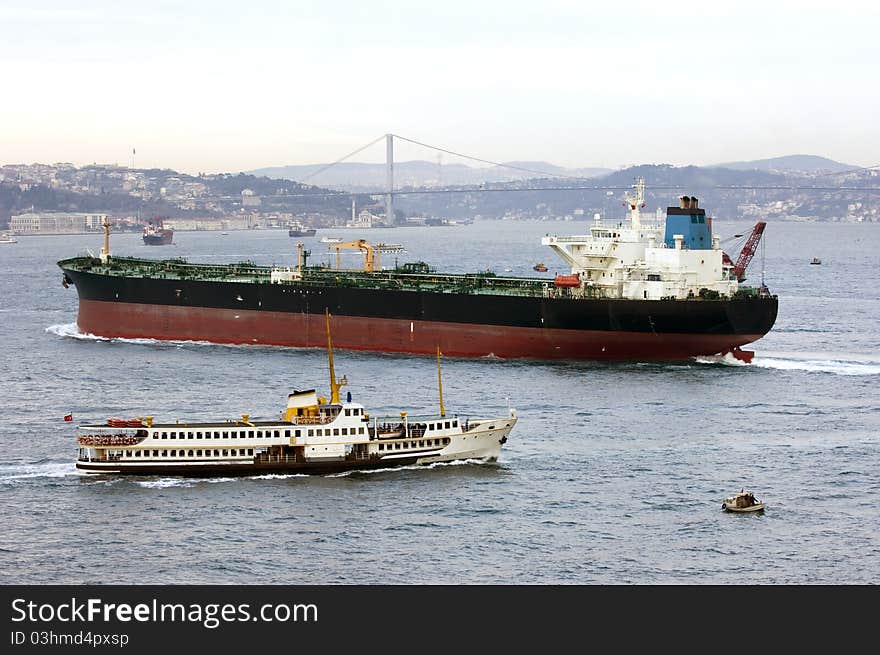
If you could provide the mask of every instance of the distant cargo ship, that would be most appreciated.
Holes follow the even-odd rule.
[[[173,238],[173,230],[169,228],[165,228],[161,222],[155,225],[151,222],[143,229],[143,241],[145,245],[171,245]]]
[[[309,228],[298,222],[290,223],[288,228],[289,237],[311,237],[316,235],[316,228]]]
[[[765,336],[777,320],[778,300],[765,286],[744,286],[745,272],[765,225],[759,222],[735,263],[721,248],[720,240],[696,198],[683,196],[678,207],[669,207],[664,226],[642,223],[644,184],[641,179],[629,195],[630,221],[607,225],[597,219],[586,236],[546,236],[542,240],[571,267],[569,273],[556,279],[497,276],[491,273],[440,274],[423,263],[409,263],[388,271],[373,265],[375,252],[363,241],[366,265],[363,271],[342,271],[307,265],[301,256],[295,267],[266,267],[249,263],[205,265],[176,260],[160,261],[109,256],[109,227],[105,227],[105,246],[99,258],[82,256],[60,261],[64,285],[75,284],[79,298],[77,325],[81,331],[101,336],[320,347],[324,312],[328,310],[336,317],[335,339],[339,348],[429,354],[438,344],[447,356],[595,360],[667,360],[730,353],[748,362],[753,354],[740,348]]]

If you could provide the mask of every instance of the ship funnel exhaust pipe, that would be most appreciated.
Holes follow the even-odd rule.
[[[686,209],[690,208],[690,198],[687,196],[684,196],[680,197],[680,208],[682,209]]]

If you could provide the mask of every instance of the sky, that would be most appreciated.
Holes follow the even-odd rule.
[[[0,163],[110,163],[196,172],[235,172],[270,166],[334,162],[387,132],[492,161],[546,161],[560,166],[617,168],[641,163],[706,164],[798,154],[822,155],[857,167],[880,164],[880,2],[712,2],[464,1],[287,0],[210,1],[0,0],[0,56],[4,92],[0,101]],[[437,152],[398,141],[394,159],[437,159]],[[384,162],[382,141],[350,160]],[[468,163],[445,154],[443,162]]]

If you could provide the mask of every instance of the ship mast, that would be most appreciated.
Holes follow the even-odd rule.
[[[624,197],[627,204],[631,212],[631,223],[633,231],[640,229],[640,209],[645,206],[644,198],[645,182],[643,177],[638,177],[635,184],[631,186],[635,190],[634,194],[626,193]]]
[[[445,417],[445,409],[443,401],[442,379],[440,362],[441,360],[441,353],[439,345],[437,347],[437,361],[438,383],[439,394],[440,414],[441,417]]]
[[[100,251],[100,258],[102,262],[106,264],[110,256],[109,238],[111,226],[109,220],[105,215],[105,219],[103,224],[104,230],[104,244]]]
[[[347,385],[347,380],[344,375],[337,383],[334,366],[330,326],[330,319],[329,308],[325,308],[328,351],[331,396],[330,401],[331,404],[337,404],[340,402],[339,391],[341,387]]]

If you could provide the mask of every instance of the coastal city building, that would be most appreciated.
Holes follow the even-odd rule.
[[[11,216],[8,228],[13,232],[20,235],[37,234],[55,234],[78,233],[94,231],[100,231],[107,217],[105,213],[51,212],[29,212]]]

